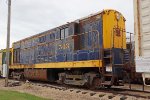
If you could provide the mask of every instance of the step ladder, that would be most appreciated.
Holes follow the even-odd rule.
[[[102,77],[102,85],[108,87],[112,86],[113,85],[122,85],[123,84],[123,80],[119,80],[118,78],[119,77],[115,75],[113,69],[116,67],[124,67],[124,61],[125,57],[124,56],[124,52],[123,54],[122,64],[114,64],[113,52],[113,48],[111,49],[105,49],[104,52],[103,59],[104,63],[103,61]],[[123,52],[125,51],[121,51]],[[126,60],[128,60],[127,58]]]
[[[112,69],[113,66],[112,61],[113,57],[112,53],[112,49],[105,49],[104,51],[103,60],[104,62],[103,63],[104,65],[102,71],[102,83],[100,83],[104,86],[108,87],[113,85],[114,80],[113,71],[113,67]]]
[[[102,74],[102,85],[108,87],[112,86],[113,85],[120,85],[118,84],[123,83],[123,74],[120,72],[118,71],[123,71],[124,68],[123,68],[125,65],[125,63],[128,63],[130,59],[130,52],[126,50],[124,50],[123,45],[124,47],[123,41],[123,37],[124,39],[123,35],[119,38],[122,38],[122,44],[121,48],[117,48],[115,45],[115,39],[116,41],[115,36],[116,38],[115,34],[119,31],[123,34],[124,30],[122,29],[117,28],[119,27],[114,28],[116,27],[113,28],[112,37],[112,48],[107,49],[103,49],[103,56],[102,54],[103,58],[102,56],[103,61]],[[117,54],[117,52],[121,54],[122,55]],[[116,60],[117,59],[119,60]]]
[[[130,51],[128,50],[124,50],[124,63],[128,63],[130,60]]]

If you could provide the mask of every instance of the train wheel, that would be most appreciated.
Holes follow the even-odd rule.
[[[101,82],[102,82],[100,78],[99,77],[95,77],[92,82],[91,87],[91,89],[96,89],[100,87],[101,86]]]
[[[111,88],[111,85],[106,85],[105,87],[109,89]]]
[[[11,77],[13,80],[14,78],[14,72],[11,72],[10,78]]]

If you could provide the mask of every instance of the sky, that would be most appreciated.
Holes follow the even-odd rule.
[[[123,15],[126,19],[126,30],[130,32],[134,32],[134,25],[133,4],[133,0],[12,0],[12,5],[11,26],[11,42],[10,47],[13,42],[14,42],[22,39],[42,32],[61,25],[75,20],[86,16],[100,11],[104,9],[114,9],[122,13]],[[2,49],[6,48],[6,44],[7,24],[7,0],[0,0],[0,49]]]

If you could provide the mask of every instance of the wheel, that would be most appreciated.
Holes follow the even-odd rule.
[[[62,85],[63,83],[64,85],[65,78],[66,80],[65,75],[67,74],[63,73],[59,73],[58,76],[59,76],[59,80],[57,80],[57,83]]]
[[[24,74],[22,73],[20,77],[20,80],[23,80],[21,81],[25,80]]]
[[[101,85],[101,79],[99,77],[95,77],[92,82],[91,87],[91,89],[96,89],[100,87]]]
[[[14,72],[11,72],[11,75],[10,75],[13,80],[14,78]]]
[[[105,85],[106,88],[110,89],[111,87],[111,85]]]

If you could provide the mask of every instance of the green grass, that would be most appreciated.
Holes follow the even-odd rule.
[[[44,99],[30,94],[25,93],[21,93],[14,91],[12,91],[0,90],[0,100],[46,100],[48,99]]]

